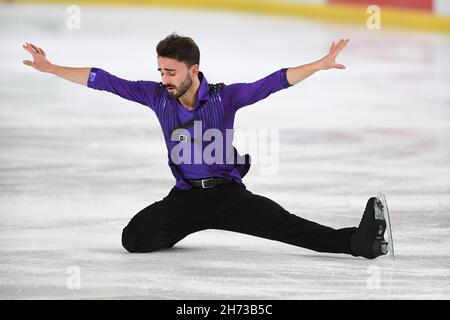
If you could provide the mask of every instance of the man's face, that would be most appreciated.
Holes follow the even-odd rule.
[[[198,65],[195,65],[190,68],[188,68],[184,62],[181,62],[175,59],[163,57],[158,57],[158,71],[160,72],[163,86],[166,88],[169,94],[173,98],[178,98],[184,95],[188,91],[192,84],[193,77],[197,75],[196,70],[198,70]]]

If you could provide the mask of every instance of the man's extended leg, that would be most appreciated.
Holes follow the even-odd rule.
[[[349,243],[350,237],[358,228],[354,228],[334,229],[299,217],[290,213],[278,204],[270,199],[253,193],[249,191],[242,185],[237,185],[230,190],[225,198],[221,200],[221,204],[216,206],[217,212],[217,224],[214,228],[238,232],[283,242],[320,252],[341,253],[352,254]]]

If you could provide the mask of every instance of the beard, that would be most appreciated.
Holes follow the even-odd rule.
[[[176,99],[182,96],[188,91],[192,84],[192,81],[189,76],[188,76],[185,81],[181,83],[179,87],[174,86],[170,85],[167,85],[166,88],[173,88],[175,89],[174,92],[168,92],[171,97]]]

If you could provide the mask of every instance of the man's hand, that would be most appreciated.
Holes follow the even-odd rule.
[[[44,72],[50,72],[52,67],[52,65],[46,58],[45,52],[40,48],[30,43],[27,43],[22,47],[31,54],[33,58],[33,61],[27,60],[23,60],[24,64],[32,67],[39,71]]]
[[[321,59],[312,63],[292,68],[288,68],[287,73],[287,79],[290,85],[294,85],[298,83],[317,72],[317,71],[330,69],[334,68],[339,69],[345,69],[344,65],[335,62],[337,56],[348,43],[350,39],[340,39],[337,43],[333,42],[327,55]]]
[[[331,45],[329,53],[323,58],[317,62],[319,66],[320,70],[325,70],[333,68],[341,69],[345,69],[345,66],[341,64],[336,64],[335,60],[337,56],[348,43],[350,39],[342,39],[337,42],[336,44],[334,41]]]
[[[60,66],[51,63],[46,59],[45,52],[40,48],[30,43],[27,43],[22,47],[26,50],[32,55],[34,61],[27,60],[23,60],[23,64],[30,66],[39,71],[44,72],[51,73],[55,75],[70,81],[86,86],[91,69],[92,68],[79,68]]]

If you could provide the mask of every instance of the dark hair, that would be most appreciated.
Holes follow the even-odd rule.
[[[164,39],[159,42],[156,49],[158,56],[176,59],[181,62],[184,62],[187,66],[189,68],[195,64],[199,64],[200,60],[200,52],[198,47],[194,41],[189,37],[180,36],[175,33],[173,33]]]

